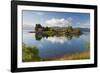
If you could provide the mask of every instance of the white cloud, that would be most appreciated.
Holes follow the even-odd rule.
[[[65,38],[67,37],[48,37],[46,40],[50,41],[52,43],[58,43],[62,44],[66,42],[67,41],[69,41]]]
[[[67,26],[72,24],[72,18],[70,17],[66,19],[62,18],[61,19],[53,18],[49,20],[45,21],[45,26],[52,26],[50,27],[55,26],[62,27]]]
[[[49,37],[44,40],[46,40],[52,43],[57,43],[64,44],[65,42],[69,45],[71,45],[71,41],[69,40],[65,37],[59,37],[53,36],[55,37]]]

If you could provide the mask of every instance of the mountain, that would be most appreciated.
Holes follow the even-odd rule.
[[[49,27],[55,29],[60,29],[58,30],[62,29],[66,29],[66,27]]]
[[[34,30],[34,27],[31,25],[23,25],[23,29],[26,30]]]
[[[90,32],[90,28],[78,28],[83,32]],[[66,27],[49,27],[55,29],[60,29],[58,30],[62,29],[66,29]],[[73,29],[74,29],[74,28],[73,27]]]
[[[90,29],[88,28],[81,28],[79,29],[83,32],[90,32]]]

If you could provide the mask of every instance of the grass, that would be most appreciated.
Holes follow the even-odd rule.
[[[79,60],[86,59],[90,59],[90,52],[88,51],[84,52],[83,52],[70,55],[65,55],[61,58],[59,59],[62,60]]]
[[[34,47],[29,47],[24,44],[23,43],[22,52],[22,61],[25,62],[30,62],[34,61],[32,62],[36,61],[40,61],[40,58],[38,54],[39,54],[39,52],[37,48],[38,47],[32,46]]]
[[[65,54],[65,55],[59,58],[55,58],[51,59],[47,58],[49,59],[45,59],[42,61],[57,61],[70,60],[77,60],[90,59],[90,52],[88,50],[87,52],[83,52],[74,54],[68,55],[70,54]]]

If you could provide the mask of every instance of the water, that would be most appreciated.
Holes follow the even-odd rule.
[[[38,48],[39,52],[39,54],[40,58],[44,59],[48,59],[49,57],[49,59],[62,57],[63,56],[66,54],[70,54],[79,53],[87,50],[86,47],[86,42],[89,42],[90,38],[90,32],[83,32],[83,34],[79,36],[75,37],[76,36],[70,37],[61,36],[59,37],[54,36],[52,37],[43,37],[38,39],[36,38],[36,34],[34,33],[28,33],[33,30],[23,30],[23,43],[24,43],[28,46],[36,46]]]

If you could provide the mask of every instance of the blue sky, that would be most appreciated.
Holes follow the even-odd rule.
[[[90,26],[90,14],[88,13],[76,13],[72,12],[74,13],[68,12],[54,12],[40,11],[35,11],[31,10],[33,11],[23,10],[23,14],[22,12],[23,16],[23,25],[26,25],[33,26],[34,28],[35,24],[41,24],[43,26],[47,26],[51,27],[55,26],[60,27],[65,27],[69,25],[73,26],[74,27],[89,28]]]

